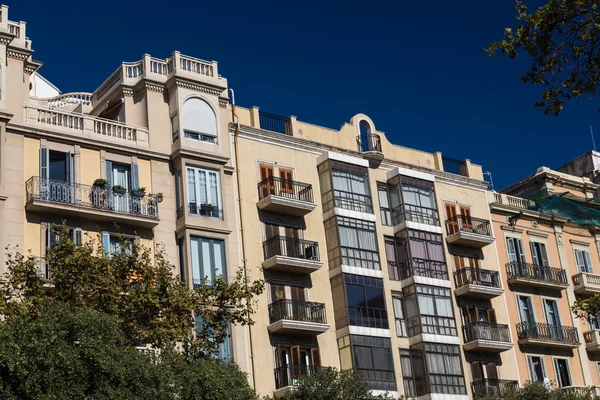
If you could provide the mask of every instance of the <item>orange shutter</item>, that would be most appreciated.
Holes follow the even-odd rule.
[[[445,204],[446,212],[447,220],[448,218],[447,225],[448,233],[449,235],[457,232],[458,230],[458,222],[456,218],[456,208],[454,204]]]
[[[318,348],[312,348],[311,351],[312,366],[315,367],[320,367],[321,365],[320,349]]]
[[[493,309],[489,309],[488,311],[487,309],[488,317],[488,322],[496,324],[495,323],[497,322],[496,317],[495,310]]]
[[[289,194],[294,194],[293,177],[293,172],[292,170],[284,169],[280,168],[279,170],[281,181],[281,191],[286,193]]]
[[[261,164],[260,167],[261,182],[274,175],[273,167],[269,165]],[[274,195],[275,193],[274,183],[271,179],[271,181],[265,183],[262,187],[262,198],[265,198],[269,196],[269,194]]]
[[[467,229],[472,229],[472,224],[470,211],[470,207],[460,206],[460,214],[462,215],[462,219],[463,227]]]
[[[458,270],[464,268],[464,258],[460,256],[454,256],[454,261],[455,269]]]
[[[290,349],[291,357],[291,364],[294,366],[298,366],[301,364],[300,357],[300,348],[297,344],[296,346],[292,346]]]

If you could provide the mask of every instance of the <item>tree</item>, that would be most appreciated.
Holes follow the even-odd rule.
[[[8,320],[16,316],[27,315],[39,316],[48,302],[59,301],[75,308],[91,309],[115,317],[125,337],[131,345],[142,343],[158,348],[172,347],[179,343],[184,343],[190,347],[189,355],[195,357],[208,357],[217,352],[219,344],[226,338],[228,324],[253,324],[252,315],[256,297],[264,290],[264,283],[260,281],[249,282],[240,271],[229,281],[219,277],[214,278],[211,285],[201,285],[199,289],[189,290],[173,272],[176,268],[167,261],[163,251],[157,251],[153,256],[152,251],[135,242],[121,241],[120,250],[107,255],[103,250],[100,241],[86,236],[84,243],[77,245],[71,240],[66,226],[55,227],[59,240],[48,251],[43,260],[21,254],[8,255],[7,265],[8,271],[0,284],[0,313]],[[41,265],[46,265],[52,277],[49,281],[42,280],[39,271]],[[202,321],[196,329],[194,316]]]
[[[548,390],[542,382],[535,382],[527,381],[521,389],[507,389],[494,395],[486,395],[478,398],[478,400],[490,400],[494,399],[513,400],[592,400],[594,397],[589,389],[579,391],[568,388],[562,389]]]
[[[178,352],[164,349],[158,357],[154,352],[147,353],[135,350],[121,331],[121,325],[117,319],[101,312],[72,306],[61,302],[47,302],[39,316],[23,313],[0,323],[0,398],[8,400],[26,399],[37,400],[47,399],[140,400],[150,399],[169,400],[252,400],[256,397],[245,376],[236,365],[224,365],[217,362],[205,360],[191,360]]]
[[[600,13],[598,9],[600,3],[596,0],[551,0],[530,13],[523,1],[518,0],[515,7],[518,26],[511,28],[505,28],[504,39],[491,44],[486,50],[492,57],[506,55],[513,60],[525,52],[533,61],[528,71],[521,75],[522,82],[543,86],[541,101],[536,102],[536,106],[545,113],[558,115],[562,111],[565,100],[585,96],[591,101],[597,99],[600,89]]]
[[[571,308],[572,312],[579,318],[586,321],[591,325],[597,319],[600,314],[600,296],[598,293],[587,298],[580,298],[575,301]]]
[[[321,367],[317,369],[314,373],[301,376],[298,381],[293,390],[286,393],[282,398],[284,400],[341,400],[354,399],[361,400],[392,399],[387,395],[373,395],[366,383],[358,373],[353,370],[345,370],[339,371],[334,368]]]

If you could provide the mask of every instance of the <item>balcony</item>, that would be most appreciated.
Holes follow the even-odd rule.
[[[582,273],[584,272],[572,275],[573,284],[574,288],[573,289],[576,294],[585,295],[591,295],[600,293],[600,275],[597,275],[589,273]]]
[[[323,264],[320,259],[318,244],[319,243],[296,238],[277,235],[263,242],[263,248],[265,260],[261,265],[266,269],[303,274],[308,274],[319,269]]]
[[[492,235],[491,225],[489,220],[460,215],[457,215],[445,221],[447,234],[446,241],[449,243],[467,247],[481,248],[489,244],[493,243],[494,239]]]
[[[97,187],[47,179],[33,176],[26,183],[26,211],[47,213],[72,216],[91,220],[132,225],[144,228],[153,228],[159,223],[158,212],[158,199],[147,197],[136,197],[129,193],[117,193],[108,188]]]
[[[580,343],[578,337],[578,330],[574,327],[548,324],[544,323],[526,322],[517,323],[517,328],[518,344],[525,345],[562,348],[577,348]]]
[[[473,394],[473,398],[476,398],[484,396],[489,396],[493,398],[501,398],[520,389],[518,381],[514,380],[494,379],[487,378],[474,381],[471,384]]]
[[[559,268],[544,267],[520,261],[506,263],[507,277],[508,284],[518,284],[536,287],[546,288],[560,290],[564,289],[569,286],[567,279],[566,271]]]
[[[325,305],[321,303],[296,301],[285,299],[280,299],[269,305],[269,316],[270,324],[267,329],[273,333],[291,334],[309,336],[315,336],[328,330],[329,326],[326,320]]]
[[[37,128],[62,133],[68,136],[80,138],[85,138],[95,141],[109,142],[117,146],[122,146],[148,149],[149,145],[148,129],[146,128],[105,119],[85,114],[75,113],[65,110],[55,109],[51,109],[41,105],[31,104],[24,104],[24,124],[30,126]]]
[[[466,162],[448,157],[442,156],[443,171],[450,173],[467,177],[469,176],[468,169]]]
[[[587,351],[592,352],[600,352],[600,330],[593,329],[583,333],[585,343]]]
[[[407,279],[413,276],[417,276],[436,279],[448,280],[449,278],[446,263],[441,261],[418,259],[420,258],[413,258],[400,263],[399,274],[401,280]]]
[[[369,166],[372,168],[378,168],[384,158],[382,151],[381,140],[380,136],[376,134],[372,134],[364,134],[357,136],[356,140],[358,146],[358,150],[362,155],[363,158],[369,161]]]
[[[259,111],[259,118],[260,128],[266,130],[273,132],[280,133],[286,135],[293,135],[291,121],[289,117],[288,118],[273,114],[267,113],[268,112]]]
[[[439,227],[440,225],[439,215],[437,209],[435,209],[407,204],[403,204],[392,209],[392,222],[394,226],[400,225],[394,229],[397,232],[409,227],[407,225],[411,223]],[[413,228],[419,229],[418,225]],[[439,228],[439,233],[441,234],[441,228]]]
[[[275,397],[279,397],[283,395],[288,391],[295,385],[299,377],[306,374],[310,374],[314,372],[314,367],[307,365],[293,365],[289,364],[284,366],[278,367],[274,369],[275,380],[276,384],[276,388]]]
[[[259,200],[257,204],[259,209],[276,213],[297,216],[303,216],[309,213],[316,208],[313,198],[313,190],[312,185],[291,180],[288,180],[272,176],[258,183],[258,188]]]
[[[373,208],[371,196],[335,189],[334,190],[334,207],[352,211],[360,212],[364,213],[373,214]]]
[[[476,351],[498,353],[511,349],[513,345],[510,338],[510,334],[508,325],[496,324],[485,322],[476,322],[462,326],[464,341],[463,349],[466,351]]]
[[[457,289],[453,292],[457,296],[463,296],[486,299],[490,299],[499,296],[504,292],[501,286],[498,272],[479,268],[466,267],[454,272],[454,276],[455,284]]]

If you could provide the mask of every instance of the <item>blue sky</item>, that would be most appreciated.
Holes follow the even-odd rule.
[[[46,0],[5,0],[9,6],[9,19],[27,21],[27,35],[33,40],[34,58],[46,63],[40,72],[63,91],[93,91],[123,61],[137,61],[145,52],[160,58],[168,57],[175,48],[185,54],[219,62],[219,71],[235,90],[237,104],[244,106],[258,105],[262,110],[333,128],[337,128],[359,111],[368,114],[393,143],[426,151],[438,151],[455,158],[468,158],[492,172],[495,188],[499,189],[533,172],[541,164],[554,169],[592,148],[588,126],[596,127],[597,141],[600,145],[599,105],[583,100],[571,101],[559,117],[545,115],[534,107],[541,90],[521,83],[519,77],[529,64],[525,61],[490,61],[482,49],[501,36],[504,28],[513,23],[513,0],[461,1],[433,0],[429,2],[387,1],[205,1],[105,0],[101,2],[62,0],[49,7]]]

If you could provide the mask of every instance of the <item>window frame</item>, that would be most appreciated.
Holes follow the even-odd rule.
[[[185,167],[187,207],[188,213],[192,215],[207,218],[222,219],[221,211],[222,207],[222,190],[220,181],[221,177],[220,170],[186,165]],[[200,201],[200,196],[201,190],[199,177],[201,172],[205,172],[206,201],[210,201],[212,193],[210,183],[210,174],[214,174],[216,181],[216,194],[217,204],[207,203],[216,207],[217,216],[209,215],[202,215],[201,212],[202,203]],[[194,195],[195,203],[191,203],[190,192],[190,170],[192,170],[194,175]],[[192,204],[195,204],[196,212],[192,212]]]
[[[389,329],[389,324],[383,279],[359,275],[347,274],[343,274],[344,280],[343,279],[346,307],[346,311],[348,315],[348,326],[359,326],[368,328]],[[357,286],[361,287],[363,291],[363,298],[365,302],[364,306],[351,305],[349,301],[348,292],[348,285]],[[381,291],[381,299],[383,302],[383,308],[369,306],[368,300],[369,296],[366,289],[370,287],[375,288]],[[374,314],[378,314],[377,318]]]
[[[218,275],[225,279],[228,279],[227,268],[227,259],[226,242],[224,239],[195,235],[190,235],[188,240],[190,248],[191,278],[192,287],[196,288],[202,285],[212,286],[212,279]],[[202,247],[202,241],[209,241],[210,263],[211,273],[208,282],[206,279],[207,275],[203,266]],[[216,261],[214,255],[214,242],[220,242],[222,246],[221,249],[221,259],[222,263],[220,276],[216,273]],[[193,258],[194,247],[192,243],[193,240],[198,240],[198,259],[199,265],[198,265],[200,277],[197,280],[194,273],[195,268],[194,265],[194,256]]]
[[[543,355],[539,356],[540,355],[529,355],[529,353],[526,357],[528,367],[529,377],[532,382],[543,382],[548,376]],[[539,358],[541,361],[541,365],[542,369],[543,377],[542,381],[540,381],[534,380],[533,372],[533,364],[532,362],[534,358]]]
[[[458,330],[456,322],[456,317],[452,300],[452,294],[449,288],[420,284],[413,284],[403,289],[405,316],[407,327],[407,333],[409,337],[415,336],[421,334],[434,334],[446,336],[458,336]],[[434,314],[427,313],[421,310],[421,303],[418,296],[424,296],[431,297],[433,306]],[[437,299],[443,299],[450,302],[450,306],[451,316],[441,315],[439,313]],[[406,305],[409,303],[414,305],[415,314],[412,316],[412,309]],[[446,294],[439,294],[442,290]]]
[[[392,303],[394,315],[396,333],[397,337],[408,337],[406,323],[406,316],[404,304],[404,298],[402,292],[392,291]],[[400,312],[401,316],[398,318],[398,311],[397,304],[399,303]]]
[[[375,222],[368,221],[346,217],[336,216],[336,228],[339,242],[341,265],[344,265],[371,270],[381,270],[381,261],[379,251],[379,246]],[[351,229],[354,231],[356,240],[358,247],[353,247],[342,244],[342,239],[341,228]],[[375,249],[370,249],[365,247],[361,247],[361,231],[369,233],[372,236]],[[363,257],[369,255],[371,257]]]
[[[593,269],[591,255],[588,249],[578,248],[573,248],[573,252],[576,266],[578,271],[578,273],[592,273],[593,275]],[[577,253],[581,253],[583,258],[584,265],[586,268],[585,272],[581,270],[577,260]],[[589,260],[589,266],[588,264],[587,266],[588,262]]]
[[[381,182],[377,182],[377,190],[380,212],[381,224],[385,226],[393,226],[392,223],[391,204],[389,192],[389,188],[387,183]],[[383,194],[387,202],[387,207],[383,207],[381,200]]]
[[[573,382],[572,375],[570,369],[570,367],[569,358],[565,357],[557,357],[553,356],[552,358],[554,371],[555,373],[556,381],[558,384],[560,388],[568,387],[572,387],[573,386]],[[560,375],[558,365],[558,361],[564,361],[566,367],[566,371],[568,376],[569,381],[569,385],[563,385]]]
[[[183,136],[186,138],[199,141],[205,143],[216,145],[220,144],[219,143],[219,127],[217,113],[207,100],[197,96],[192,96],[184,100],[182,104],[181,113],[181,131],[183,131]],[[197,100],[205,104],[212,113],[214,117],[215,134],[207,132],[203,132],[186,126],[185,121],[185,104],[190,101],[195,101],[193,100]],[[209,138],[212,140],[203,140]]]

